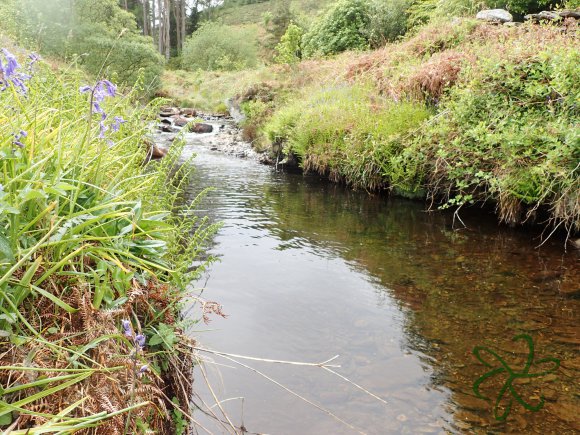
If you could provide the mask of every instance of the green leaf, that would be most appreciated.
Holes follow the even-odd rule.
[[[0,426],[6,426],[11,424],[13,420],[12,413],[10,413],[0,416]]]

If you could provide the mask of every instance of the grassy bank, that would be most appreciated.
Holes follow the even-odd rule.
[[[402,40],[375,51],[345,53],[333,58],[304,61],[294,66],[274,66],[257,71],[224,74],[212,73],[209,83],[199,74],[197,88],[220,89],[221,98],[235,94],[249,118],[245,126],[248,137],[258,149],[269,150],[278,161],[294,161],[306,171],[314,171],[354,187],[377,191],[388,190],[404,196],[424,198],[439,206],[459,208],[471,204],[493,204],[501,221],[513,224],[532,221],[573,232],[580,230],[580,108],[578,30],[577,24],[571,21],[565,26],[541,26],[528,24],[517,27],[494,26],[468,19],[435,22],[417,29]]]
[[[46,64],[13,47],[0,54],[3,70],[0,98],[0,152],[3,160],[0,181],[0,428],[10,428],[13,434],[58,432],[177,433],[176,423],[185,428],[184,417],[189,405],[191,384],[188,340],[182,335],[178,308],[187,296],[186,287],[201,270],[190,267],[215,229],[195,217],[191,207],[182,204],[181,193],[192,167],[187,164],[177,165],[181,147],[178,139],[163,162],[144,164],[148,150],[144,143],[148,121],[157,113],[155,104],[139,109],[132,91],[120,94],[112,83],[105,80],[89,82],[86,76],[73,69],[53,70]]]

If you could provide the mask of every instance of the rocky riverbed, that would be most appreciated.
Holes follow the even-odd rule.
[[[232,117],[224,115],[207,114],[189,108],[163,107],[160,112],[156,129],[151,146],[152,152],[152,158],[162,158],[178,135],[183,135],[186,142],[195,140],[198,145],[206,146],[209,150],[223,153],[241,158],[254,160],[261,163],[269,163],[265,156],[254,151],[250,143],[243,140],[241,130]]]

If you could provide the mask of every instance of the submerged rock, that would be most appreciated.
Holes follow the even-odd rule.
[[[477,13],[476,19],[492,23],[504,23],[513,21],[513,17],[507,10],[501,9],[493,9],[489,10],[484,10]]]
[[[213,126],[209,124],[201,123],[197,123],[190,126],[189,131],[195,133],[211,133],[213,130]]]

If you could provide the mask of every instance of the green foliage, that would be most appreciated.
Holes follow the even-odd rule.
[[[367,36],[371,47],[378,47],[395,40],[406,33],[407,27],[407,11],[410,5],[410,0],[370,0],[370,22],[367,32]]]
[[[324,16],[317,20],[303,37],[303,49],[305,56],[325,55],[337,53],[347,50],[358,50],[382,46],[387,42],[392,41],[405,33],[407,28],[407,11],[411,0],[340,0],[333,5]]]
[[[53,73],[47,64],[35,64],[25,97],[12,86],[0,92],[0,152],[3,168],[0,179],[0,346],[14,361],[27,359],[33,372],[6,368],[0,372],[3,390],[0,405],[0,420],[5,424],[12,409],[24,416],[42,414],[48,416],[29,431],[70,433],[109,422],[116,415],[127,414],[128,432],[139,433],[129,415],[133,409],[151,407],[141,415],[153,415],[157,408],[148,404],[164,399],[155,395],[157,375],[147,378],[151,389],[130,398],[118,386],[132,378],[124,364],[170,364],[175,348],[164,347],[162,352],[152,354],[141,352],[128,356],[134,346],[120,332],[121,319],[129,319],[142,330],[163,332],[164,344],[175,343],[180,339],[166,332],[168,325],[175,331],[174,318],[188,285],[201,269],[192,270],[191,264],[216,229],[192,214],[191,205],[182,203],[182,194],[192,168],[188,163],[177,165],[182,145],[177,139],[167,157],[153,168],[143,165],[148,151],[144,139],[157,107],[135,107],[136,92],[103,100],[101,105],[108,115],[106,123],[121,115],[126,121],[116,132],[112,128],[99,138],[100,114],[90,113],[90,93],[79,93],[79,87],[87,84],[83,75],[71,68],[62,73]],[[111,396],[125,397],[117,413],[98,412],[95,407],[79,406],[93,399],[90,385],[106,380]],[[87,396],[64,409],[58,404],[70,399],[79,388],[88,391]],[[102,364],[112,356],[121,360],[121,364]],[[53,376],[44,381],[44,373],[52,369]],[[150,424],[167,418],[162,415],[150,420]],[[184,214],[177,216],[172,212],[178,208]],[[15,141],[18,132],[21,144]]]
[[[94,77],[100,73],[109,77],[114,77],[117,83],[131,86],[141,79],[151,92],[159,85],[159,79],[163,66],[163,59],[157,54],[151,39],[140,35],[133,15],[120,8],[115,0],[54,0],[50,2],[38,0],[24,0],[12,4],[10,12],[18,21],[18,28],[14,36],[20,41],[45,54],[68,60],[74,60],[77,64],[85,67]]]
[[[253,32],[209,22],[203,25],[185,41],[182,56],[182,66],[191,71],[200,70],[219,70],[232,71],[257,66],[257,48]]]
[[[398,138],[410,129],[417,128],[423,120],[430,116],[430,112],[419,105],[411,103],[391,103],[387,101],[372,102],[372,89],[358,86],[341,86],[324,89],[316,92],[311,91],[275,113],[263,130],[272,143],[285,145],[285,154],[296,155],[304,169],[326,174],[335,181],[344,181],[354,186],[372,190],[385,187],[392,176],[389,161],[404,149]]]
[[[327,55],[349,50],[365,49],[369,46],[367,32],[370,22],[370,7],[367,0],[339,0],[318,20],[314,22],[310,30],[304,35],[303,50],[305,57],[311,57],[317,55]]]
[[[275,48],[278,54],[275,57],[275,61],[279,63],[293,64],[297,62],[301,59],[301,44],[303,33],[303,29],[293,23],[290,23],[285,33],[282,37],[279,44]]]
[[[409,20],[409,25],[412,27],[429,21],[433,18],[440,17],[465,16],[473,16],[479,11],[485,9],[490,9],[501,8],[520,15],[537,12],[547,9],[552,9],[561,4],[561,0],[486,0],[482,1],[476,0],[450,0],[446,1],[434,0],[413,0],[408,8]]]
[[[551,205],[555,222],[580,225],[580,209],[577,200],[580,183],[578,163],[580,159],[580,136],[577,128],[580,121],[580,91],[576,84],[580,78],[580,71],[577,67],[580,57],[578,51],[561,48],[549,48],[533,56],[520,59],[483,58],[467,72],[460,85],[453,89],[439,109],[447,114],[437,119],[414,144],[408,159],[423,162],[413,166],[424,174],[431,174],[431,182],[453,193],[449,199],[450,206],[493,198],[498,201],[501,218],[509,222],[517,222],[522,219],[522,205],[534,210],[543,204]]]

